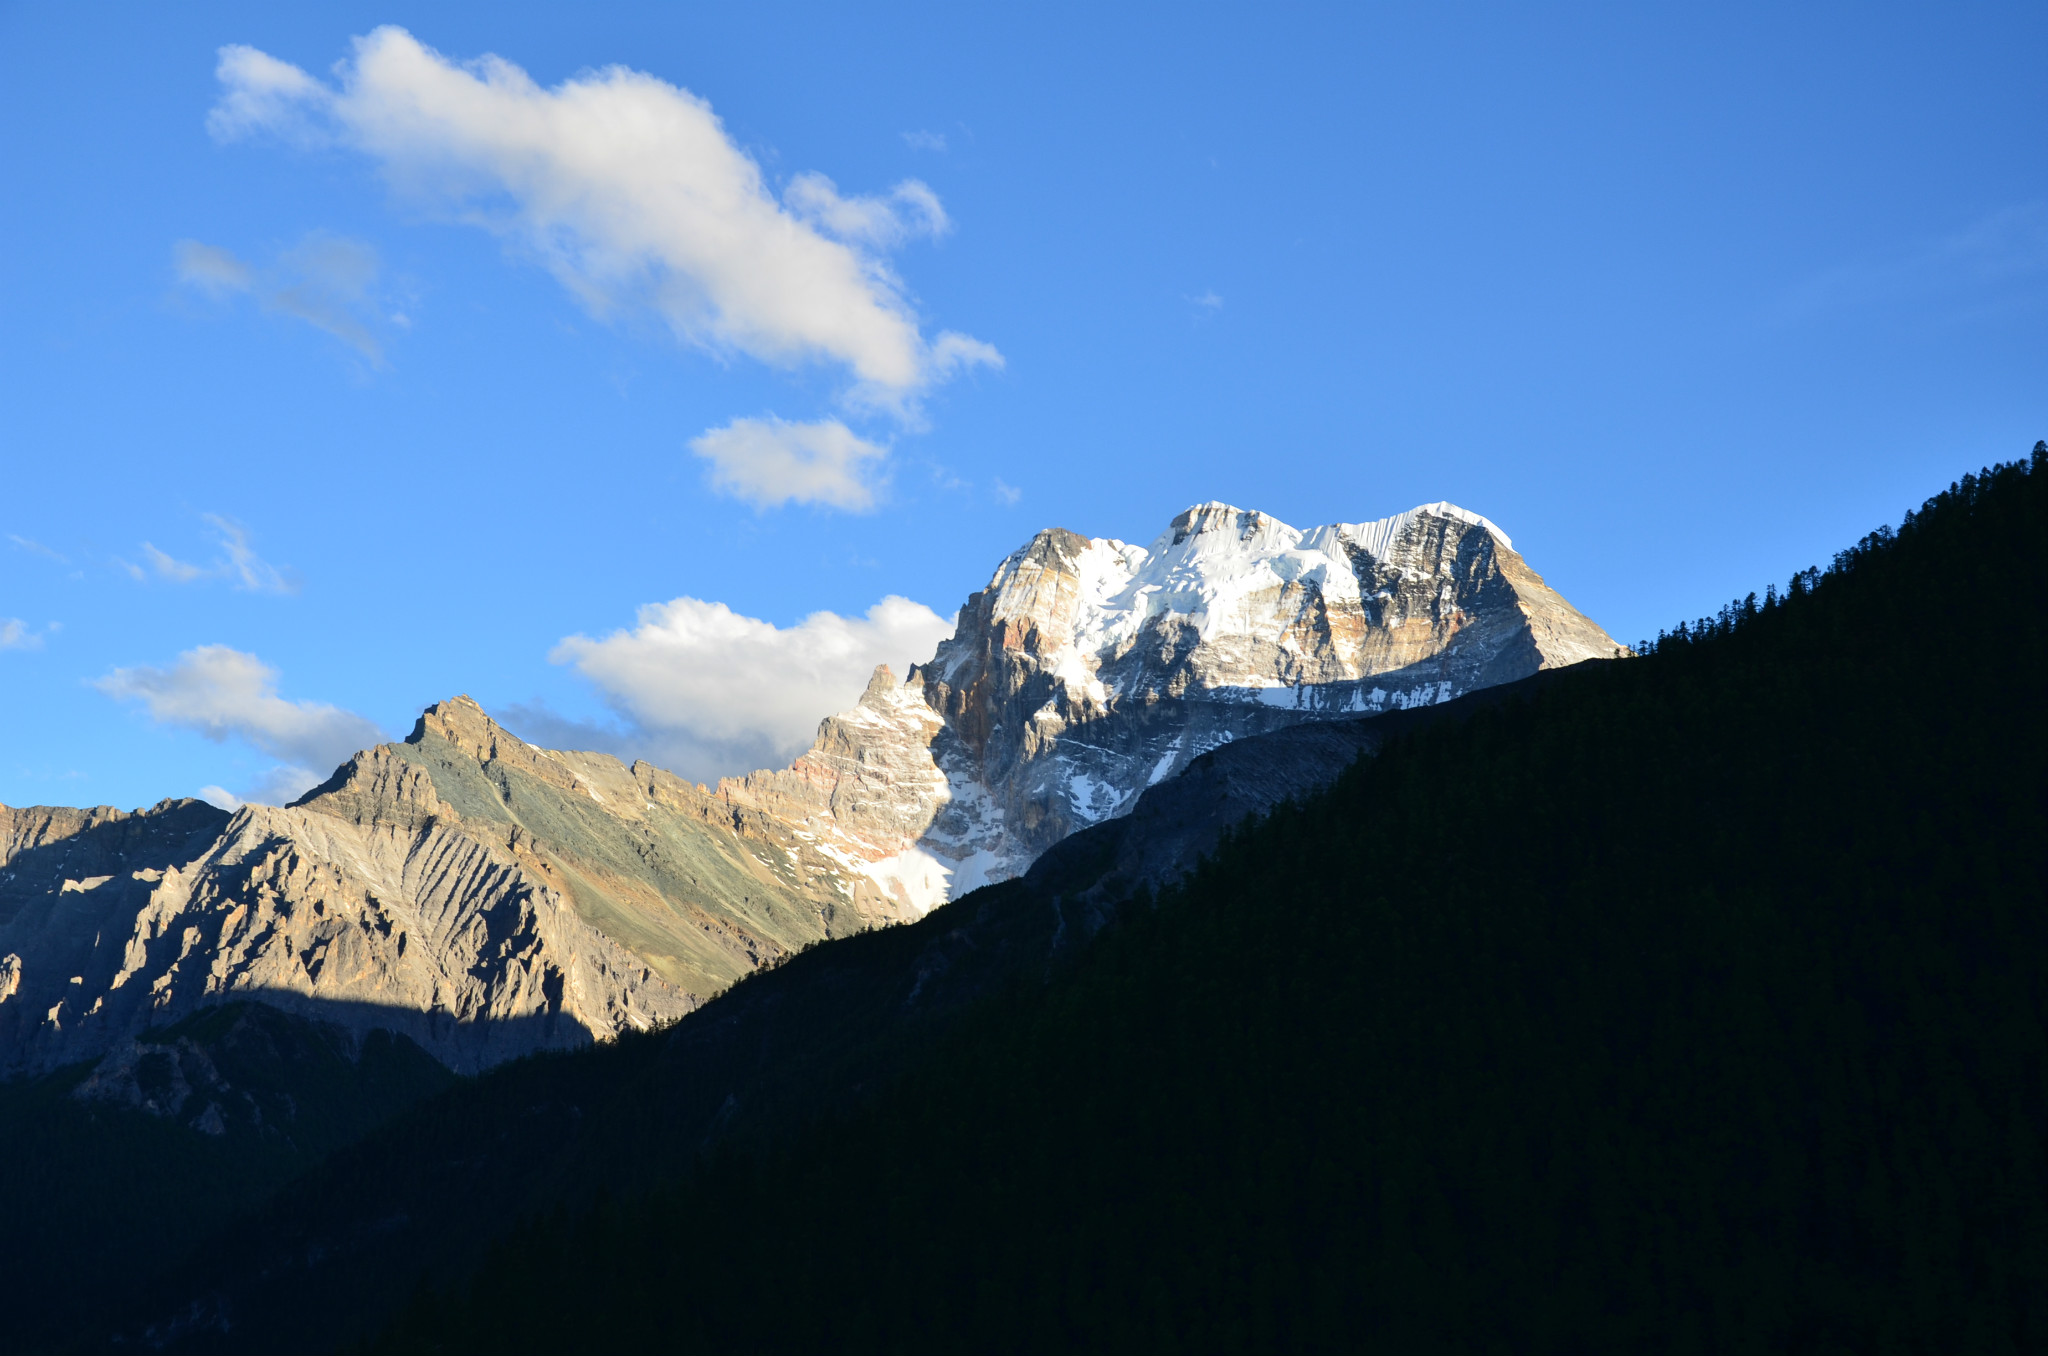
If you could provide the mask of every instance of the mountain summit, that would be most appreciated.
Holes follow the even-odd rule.
[[[789,769],[722,781],[719,795],[804,826],[902,903],[921,912],[983,884],[1013,877],[1066,834],[1128,811],[1140,793],[1221,743],[1298,722],[1426,705],[1623,649],[1543,582],[1488,519],[1443,502],[1375,521],[1296,529],[1266,514],[1212,501],[1180,513],[1148,547],[1050,528],[1001,562],[986,588],[966,599],[954,635],[900,683],[881,669],[855,709],[824,721],[815,745]]]
[[[572,1047],[678,1017],[741,976],[812,942],[912,916],[780,823],[735,807],[649,764],[533,748],[501,728],[465,696],[428,708],[406,741],[365,750],[290,807],[246,806],[231,815],[197,801],[166,802],[146,812],[0,809],[0,1071],[42,1068],[111,1054],[118,1075],[134,1036],[207,1007],[248,998],[352,1029],[402,1032],[450,1067],[470,1072],[537,1049]],[[126,1075],[82,1093],[137,1100]]]
[[[247,806],[231,815],[189,800],[138,812],[0,808],[0,1071],[109,1059],[79,1094],[142,1102],[130,1073],[136,1036],[208,1006],[250,998],[356,1031],[400,1031],[453,1069],[476,1070],[536,1049],[579,1045],[681,1016],[745,974],[816,941],[915,918],[979,885],[1012,878],[1069,833],[1128,812],[1142,792],[1223,743],[1306,721],[1414,708],[1621,649],[1545,584],[1487,519],[1442,502],[1380,520],[1297,530],[1265,514],[1210,502],[1184,511],[1147,547],[1050,528],[1009,556],[961,609],[956,633],[903,678],[879,668],[856,706],[822,721],[814,746],[790,766],[698,787],[646,763],[528,746],[464,696],[428,708],[407,740],[363,751],[291,807]]]

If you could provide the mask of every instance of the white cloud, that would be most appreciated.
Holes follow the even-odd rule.
[[[344,341],[380,369],[385,365],[382,349],[365,320],[379,312],[372,292],[381,269],[376,251],[368,243],[313,231],[263,269],[254,268],[227,250],[192,240],[179,240],[173,247],[174,265],[179,281],[217,300],[236,295],[250,295],[267,311],[290,315]]]
[[[884,248],[917,236],[942,237],[952,225],[935,193],[919,180],[907,180],[897,185],[886,197],[841,197],[832,181],[820,173],[797,174],[784,191],[784,200],[791,211],[841,239]]]
[[[376,312],[370,293],[379,273],[379,261],[374,249],[366,243],[313,232],[279,259],[279,283],[261,298],[268,308],[292,315],[348,343],[380,368],[384,363],[381,347],[357,314]]]
[[[218,515],[206,514],[203,519],[216,530],[226,557],[221,573],[235,581],[236,587],[247,591],[281,593],[297,592],[297,585],[276,568],[260,558],[249,545],[247,529]]]
[[[307,111],[322,102],[327,92],[317,81],[300,69],[243,44],[220,48],[216,76],[227,89],[207,116],[208,131],[217,139],[226,141],[259,130],[317,140],[316,128],[307,119]]]
[[[158,575],[179,583],[190,582],[208,576],[209,572],[206,568],[177,559],[146,541],[141,544],[144,555]]]
[[[254,285],[254,275],[250,268],[228,251],[193,240],[180,240],[173,245],[174,266],[180,281],[214,295],[251,291]]]
[[[140,701],[157,723],[193,730],[215,743],[238,739],[279,761],[243,799],[281,803],[303,792],[356,752],[382,741],[385,735],[367,718],[329,704],[284,699],[277,694],[278,673],[254,655],[217,644],[184,651],[170,667],[117,668],[93,685],[116,700]]]
[[[1185,300],[1199,310],[1211,313],[1222,310],[1224,303],[1223,298],[1213,290],[1206,290],[1200,295],[1187,296]]]
[[[804,424],[771,417],[763,419],[743,418],[699,436],[690,443],[693,453],[711,463],[709,477],[714,487],[764,509],[788,502],[819,503],[856,511],[870,509],[876,500],[872,469],[885,457],[888,449],[859,438],[837,419]]]
[[[947,148],[947,139],[945,134],[926,130],[901,132],[902,139],[913,150],[944,152]]]
[[[17,618],[0,617],[0,650],[32,650],[42,648],[44,636],[29,629],[27,623]]]
[[[229,812],[237,811],[247,804],[272,805],[287,805],[326,779],[324,775],[296,765],[277,764],[260,776],[246,794],[240,795],[216,784],[203,785],[196,794],[198,798]]]
[[[15,534],[9,534],[9,539],[17,549],[23,550],[35,555],[39,555],[66,566],[71,563],[67,557],[38,541]]]
[[[1022,497],[1022,491],[1018,488],[1010,485],[997,477],[994,481],[994,488],[997,495],[1005,505],[1016,505]]]
[[[242,798],[246,802],[273,805],[287,805],[327,779],[344,759],[320,769],[290,764],[278,764],[263,772]]]
[[[564,639],[549,656],[557,663],[572,663],[634,727],[618,741],[645,749],[650,760],[700,781],[786,763],[810,744],[820,719],[854,704],[877,665],[887,663],[901,678],[910,663],[926,661],[953,623],[914,601],[889,595],[858,618],[820,611],[787,628],[735,613],[724,604],[683,597],[639,609],[636,626],[596,640],[579,634]],[[592,727],[582,728],[601,739],[610,737]]]
[[[938,336],[931,349],[931,363],[935,372],[948,376],[966,367],[981,366],[1002,367],[1003,359],[993,346],[959,333],[945,332]]]
[[[178,559],[147,541],[141,543],[142,553],[157,576],[179,584],[212,579],[228,579],[238,590],[292,595],[300,591],[296,577],[262,559],[251,546],[248,529],[220,515],[206,514],[201,518],[213,529],[221,554],[207,566]],[[145,581],[148,573],[126,561],[116,561],[136,579]]]
[[[247,46],[222,48],[217,74],[225,91],[209,118],[209,130],[224,141],[262,131],[299,141],[324,137],[373,157],[396,192],[426,211],[489,228],[536,256],[595,313],[649,307],[684,340],[782,365],[819,360],[845,365],[856,381],[849,397],[859,406],[900,410],[964,362],[1001,363],[988,345],[943,333],[928,344],[900,282],[875,251],[884,244],[944,229],[944,214],[931,190],[912,180],[881,198],[842,198],[822,176],[798,176],[787,204],[777,201],[756,162],[734,144],[706,100],[652,76],[616,65],[542,89],[520,68],[494,55],[459,64],[422,45],[403,29],[386,26],[356,40],[332,87]]]

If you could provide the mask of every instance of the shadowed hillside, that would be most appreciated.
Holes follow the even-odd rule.
[[[822,1117],[784,1143],[721,1149],[663,1187],[531,1223],[506,1237],[471,1283],[420,1297],[379,1351],[510,1351],[657,1344],[668,1350],[1352,1348],[1373,1340],[1397,1349],[2038,1350],[2048,1339],[2048,953],[2041,588],[2048,579],[2048,448],[1963,483],[1816,570],[1659,639],[1642,658],[1395,741],[1329,789],[1238,833],[1192,881],[1113,923],[1068,971],[985,999],[939,1047],[855,1110]],[[1913,639],[1938,619],[1938,648]]]
[[[258,1206],[281,1184],[422,1098],[445,1089],[457,1078],[406,1037],[377,1029],[359,1040],[341,1025],[317,1022],[253,1001],[209,1009],[166,1028],[152,1031],[97,1067],[83,1063],[37,1078],[0,1082],[0,1195],[8,1227],[0,1230],[0,1292],[8,1297],[0,1351],[55,1350],[58,1335],[98,1320],[140,1279],[234,1216]]]

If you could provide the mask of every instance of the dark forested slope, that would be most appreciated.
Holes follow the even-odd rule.
[[[410,1040],[377,1030],[359,1041],[346,1030],[252,1002],[205,1010],[166,1028],[145,1032],[132,1049],[98,1065],[82,1064],[0,1087],[0,1352],[43,1352],[64,1346],[64,1336],[119,1310],[140,1280],[180,1256],[190,1242],[260,1204],[282,1184],[413,1104],[458,1080]]]
[[[1025,878],[981,890],[919,922],[821,944],[747,980],[678,1024],[573,1055],[520,1060],[458,1085],[331,1157],[210,1238],[194,1230],[183,1255],[136,1277],[132,1295],[115,1313],[120,1344],[222,1353],[313,1349],[376,1332],[422,1280],[441,1285],[472,1270],[491,1240],[529,1214],[647,1190],[724,1141],[761,1147],[873,1099],[990,997],[1056,976],[1128,899],[1180,876],[1244,817],[1328,786],[1358,757],[1420,726],[1458,720],[1552,684],[1585,681],[1591,665],[1542,673],[1445,703],[1356,720],[1303,725],[1227,743],[1145,793],[1133,813],[1072,835],[1043,856]]]
[[[1643,657],[1396,741],[1324,792],[1237,833],[1191,882],[1117,921],[1062,975],[986,998],[939,1047],[867,1104],[765,1148],[721,1150],[666,1186],[515,1230],[470,1284],[423,1296],[380,1344],[384,1350],[1180,1348],[2038,1350],[2048,1345],[2048,829],[2044,820],[2043,591],[2048,582],[2048,451],[1969,479],[1817,571],[1658,640]]]

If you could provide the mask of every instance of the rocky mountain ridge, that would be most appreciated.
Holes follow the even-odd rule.
[[[719,795],[803,825],[907,904],[924,911],[983,884],[1014,877],[1068,833],[1128,812],[1141,793],[1222,743],[1308,721],[1414,708],[1625,649],[1547,586],[1488,519],[1442,502],[1376,521],[1297,530],[1265,514],[1210,502],[1181,513],[1148,548],[1049,529],[1007,558],[961,611],[954,635],[901,682],[880,669],[856,708],[823,722],[817,743],[788,770],[722,781]]]
[[[546,1191],[627,1195],[646,1165],[728,1144],[759,1144],[862,1102],[864,1090],[886,1086],[951,1031],[957,1018],[995,995],[1065,969],[1137,890],[1165,887],[1238,821],[1326,787],[1362,754],[1429,727],[1598,681],[1602,665],[1590,664],[1491,688],[1448,703],[1294,726],[1220,746],[1142,794],[1132,813],[1077,832],[1047,851],[1022,875],[918,921],[840,946],[816,948],[722,996],[699,1017],[609,1052],[611,1090],[594,1080],[552,1085],[546,1065],[505,1072],[493,1086],[497,1110],[477,1108],[439,1125],[431,1145],[411,1144],[406,1167],[391,1169],[388,1150],[328,1174],[315,1191],[283,1198],[224,1257],[206,1252],[208,1283],[180,1293],[164,1312],[203,1317],[170,1350],[236,1350],[223,1329],[257,1328],[276,1346],[311,1346],[326,1318],[316,1297],[336,1293],[381,1297],[363,1303],[382,1313],[414,1290],[420,1265],[459,1275],[465,1249],[540,1207]],[[496,1124],[487,1142],[467,1126]],[[138,1345],[168,1335],[137,1332]]]
[[[122,1052],[138,1033],[221,1002],[247,997],[354,1028],[400,1031],[456,1070],[475,1070],[536,1049],[569,1047],[675,1019],[746,973],[814,941],[911,916],[866,881],[843,879],[836,865],[784,825],[726,804],[661,770],[600,755],[539,751],[512,737],[465,697],[428,708],[409,740],[364,751],[291,807],[246,806],[230,814],[196,801],[166,802],[147,811],[0,810],[0,1067],[24,1071]]]
[[[1013,878],[1072,832],[1128,813],[1142,794],[1221,744],[1299,724],[1430,705],[1621,648],[1541,581],[1491,522],[1448,503],[1371,522],[1296,530],[1267,515],[1213,503],[1189,508],[1146,548],[1050,528],[1005,559],[961,610],[955,634],[903,679],[879,668],[856,706],[822,720],[816,742],[793,766],[698,787],[646,763],[528,746],[463,697],[428,708],[408,740],[363,751],[291,807],[246,806],[231,814],[188,800],[137,812],[0,808],[0,1071],[111,1057],[109,1071],[134,1064],[134,1037],[213,1004],[252,998],[355,1030],[399,1031],[454,1069],[475,1070],[536,1049],[568,1047],[676,1019],[744,975],[819,940],[916,918],[979,885]],[[84,1085],[127,1097],[115,1076]]]

